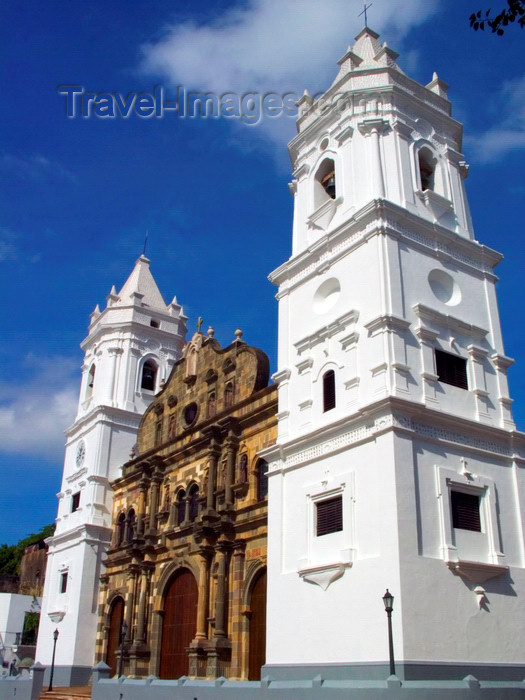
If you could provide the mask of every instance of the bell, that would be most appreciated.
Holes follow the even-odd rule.
[[[336,193],[335,182],[335,178],[333,174],[327,181],[324,185],[324,188],[327,194],[333,199],[335,199]]]

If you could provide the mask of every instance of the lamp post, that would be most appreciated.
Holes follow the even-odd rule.
[[[388,622],[388,630],[389,652],[390,671],[390,675],[395,675],[394,652],[393,647],[392,624],[391,616],[392,616],[394,597],[387,588],[383,597],[382,597],[385,608],[387,614]]]
[[[57,627],[53,633],[53,648],[51,668],[50,677],[50,681],[48,691],[53,691],[53,683],[54,669],[55,659],[56,645],[59,634]]]
[[[123,665],[123,657],[125,640],[127,633],[128,629],[128,625],[126,621],[127,620],[123,620],[121,627],[120,644],[120,653],[118,667],[118,675],[119,679],[122,675]]]

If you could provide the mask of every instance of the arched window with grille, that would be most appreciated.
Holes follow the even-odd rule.
[[[268,477],[267,472],[268,466],[266,461],[262,459],[257,461],[256,470],[257,499],[257,500],[261,501],[266,499],[268,492]]]
[[[185,519],[186,509],[186,494],[185,490],[180,490],[177,494],[177,523],[179,526],[183,523]]]
[[[323,412],[326,412],[335,408],[336,404],[335,375],[334,370],[328,370],[323,376]]]
[[[126,522],[127,526],[126,539],[127,543],[131,543],[135,536],[136,522],[136,518],[134,509],[130,509],[127,516]]]
[[[122,511],[118,517],[116,527],[116,543],[118,547],[123,544],[125,538],[126,520],[126,515]]]
[[[199,510],[199,488],[197,484],[193,484],[189,490],[188,503],[188,510],[189,520],[193,521],[197,518]]]

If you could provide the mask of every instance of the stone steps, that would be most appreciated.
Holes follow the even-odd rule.
[[[55,688],[51,691],[43,691],[40,696],[40,700],[86,700],[91,698],[91,686],[84,686],[82,687],[59,687]]]

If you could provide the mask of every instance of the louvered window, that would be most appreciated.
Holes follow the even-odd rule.
[[[467,371],[467,364],[466,359],[435,349],[436,369],[439,381],[468,390]]]
[[[333,498],[316,503],[316,535],[320,536],[340,531],[343,529],[342,496],[338,496]]]
[[[453,526],[455,528],[474,531],[481,532],[480,505],[480,497],[474,494],[470,494],[458,491],[451,491],[451,502]]]
[[[324,374],[323,379],[323,411],[326,412],[335,408],[336,404],[335,381],[335,374],[333,370],[329,370]]]

